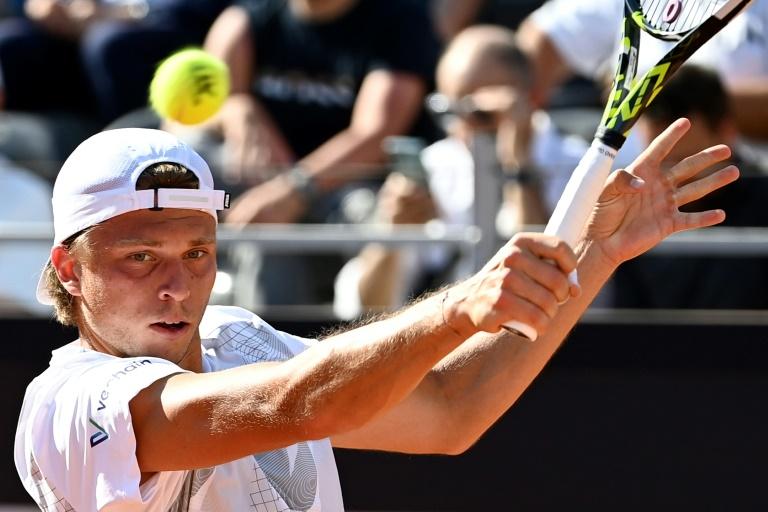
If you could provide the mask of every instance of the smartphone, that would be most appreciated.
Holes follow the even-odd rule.
[[[423,186],[428,187],[428,175],[421,161],[421,152],[425,147],[425,143],[421,138],[405,136],[391,136],[384,139],[383,144],[383,150],[388,155],[390,170],[392,172],[397,172],[418,183]]]

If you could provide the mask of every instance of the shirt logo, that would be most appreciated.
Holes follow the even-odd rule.
[[[89,417],[89,422],[99,431],[90,436],[90,445],[92,448],[105,441],[109,438],[109,436],[104,428],[97,423],[96,421]]]

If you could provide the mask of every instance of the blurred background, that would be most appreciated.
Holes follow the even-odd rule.
[[[400,307],[415,296],[471,274],[517,230],[541,229],[595,131],[618,50],[622,0],[7,0],[0,3],[0,326],[7,340],[0,366],[6,386],[0,450],[0,511],[26,511],[30,502],[13,468],[13,437],[25,386],[46,367],[51,350],[78,336],[53,322],[50,309],[35,302],[34,289],[52,240],[50,196],[59,166],[80,141],[101,130],[128,126],[167,129],[193,145],[210,163],[218,184],[233,194],[233,207],[220,218],[218,272],[211,303],[248,307],[277,327],[298,335],[317,336],[329,327]],[[561,350],[521,400],[471,451],[458,457],[418,457],[337,451],[346,507],[357,511],[647,509],[766,510],[768,498],[762,485],[768,448],[766,308],[768,304],[768,122],[768,1],[757,0],[681,69],[638,123],[617,159],[616,168],[628,165],[658,133],[679,116],[691,118],[693,126],[667,164],[716,143],[729,143],[742,180],[691,208],[724,208],[728,218],[722,226],[674,236],[654,251],[620,268]],[[203,125],[185,126],[162,120],[147,106],[149,84],[157,64],[176,50],[200,46],[230,65],[232,91],[219,113]],[[662,56],[663,44],[643,40],[641,70]]]

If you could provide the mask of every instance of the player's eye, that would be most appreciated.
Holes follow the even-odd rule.
[[[132,261],[141,262],[146,262],[151,260],[151,256],[147,253],[134,253],[129,256],[129,257]]]
[[[196,249],[191,251],[187,253],[187,258],[192,259],[198,259],[203,257],[207,254],[206,251],[200,249]]]

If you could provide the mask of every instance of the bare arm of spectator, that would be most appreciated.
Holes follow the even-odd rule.
[[[230,182],[259,182],[264,180],[268,171],[278,168],[285,168],[293,163],[295,158],[290,148],[268,113],[251,93],[250,89],[254,75],[255,50],[247,13],[243,9],[232,7],[222,13],[211,28],[205,42],[205,49],[225,61],[230,68],[231,93],[220,113],[213,122],[213,128],[220,130],[226,142],[230,159],[226,171]]]
[[[396,286],[403,277],[401,273],[400,249],[378,244],[370,244],[363,248],[358,256],[358,263],[360,267],[360,278],[358,286],[360,302],[364,309],[374,309],[389,308],[396,305]],[[423,224],[436,217],[435,205],[429,192],[424,186],[399,173],[391,173],[379,193],[377,221],[392,225]]]
[[[506,175],[503,212],[513,219],[517,230],[525,225],[542,224],[546,222],[548,213],[543,200],[540,177],[537,170],[531,163],[532,116],[531,93],[522,91],[518,88],[507,86],[487,86],[479,89],[462,100],[473,103],[473,108],[495,118],[497,147],[497,158]]]
[[[563,57],[550,37],[529,16],[520,26],[517,33],[517,43],[519,47],[528,56],[533,68],[534,81],[531,89],[535,108],[543,108],[548,104],[552,90],[574,74],[574,72]]]
[[[350,181],[370,175],[373,164],[381,162],[383,155],[381,145],[384,138],[390,135],[405,133],[414,121],[420,109],[422,99],[426,91],[426,83],[414,75],[383,70],[369,72],[363,83],[355,104],[350,126],[330,139],[298,163],[313,180],[319,192],[330,191]],[[240,224],[256,222],[294,222],[303,214],[307,206],[306,200],[296,188],[293,181],[284,176],[278,176],[263,184],[255,187],[240,196],[227,217],[227,221]]]
[[[424,81],[415,75],[381,69],[370,72],[363,82],[354,106],[350,126],[330,139],[298,163],[312,179],[319,192],[327,192],[352,180],[367,176],[373,164],[379,163],[383,157],[381,143],[386,136],[404,133],[411,126],[419,112],[426,87]],[[236,147],[229,149],[240,154],[243,172],[250,166],[285,167],[293,160],[285,140],[265,111],[249,93],[250,84],[256,70],[253,66],[253,38],[250,31],[247,13],[240,8],[229,8],[221,15],[212,28],[206,41],[206,49],[231,64],[233,96],[223,110],[219,122],[227,141],[237,141]],[[282,175],[256,186],[240,196],[227,217],[228,222],[243,224],[254,222],[293,222],[302,215],[307,205],[306,200],[297,189],[293,181]]]

